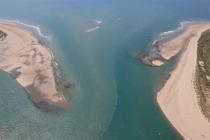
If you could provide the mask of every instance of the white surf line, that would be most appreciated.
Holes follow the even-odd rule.
[[[99,29],[100,27],[101,26],[97,26],[86,30],[85,32],[87,33],[95,31]]]
[[[103,21],[96,19],[95,18],[95,22],[98,24],[102,24],[103,22]]]
[[[160,33],[157,37],[158,39],[153,42],[152,44],[154,44],[158,41],[160,41],[166,38],[170,35],[172,35],[176,33],[178,33],[182,31],[186,28],[187,25],[195,23],[192,21],[182,21],[184,22],[179,22],[179,27],[178,25],[177,29],[171,30],[164,32]]]
[[[31,28],[37,31],[38,34],[42,37],[48,40],[52,39],[51,38],[51,36],[44,35],[41,30],[39,26],[32,25],[21,22],[22,21],[15,20],[1,19],[0,21],[10,22],[13,23],[21,25],[27,27]]]
[[[191,21],[184,21],[179,23],[179,27],[177,29],[164,32],[159,35],[162,36],[172,34],[176,32],[178,32],[182,30],[188,25],[194,22]]]

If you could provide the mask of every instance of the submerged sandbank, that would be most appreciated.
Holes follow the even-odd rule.
[[[5,21],[0,21],[0,31],[6,34],[6,36],[0,40],[0,68],[11,75],[25,90],[27,92],[28,96],[33,103],[38,107],[42,109],[57,108],[63,108],[67,103],[62,91],[58,86],[56,82],[56,77],[54,73],[54,60],[51,49],[45,47],[33,36],[31,32],[23,28],[18,24],[13,22]]]
[[[161,56],[165,58],[166,60],[170,58],[179,52],[183,47],[184,49],[180,57],[176,67],[172,72],[171,75],[165,84],[157,94],[157,101],[161,109],[167,118],[183,137],[185,139],[195,140],[210,139],[210,124],[203,114],[199,105],[194,83],[197,60],[197,49],[198,41],[202,33],[203,32],[210,28],[210,23],[206,22],[195,22],[187,26],[184,32],[175,38],[168,42],[164,43],[164,47],[160,51]],[[185,43],[187,39],[187,44]]]

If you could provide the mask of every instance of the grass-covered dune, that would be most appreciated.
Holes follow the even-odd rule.
[[[205,116],[210,120],[210,29],[204,32],[203,32],[198,42],[197,56],[197,60],[196,85],[197,90],[199,98],[199,102],[202,110]]]

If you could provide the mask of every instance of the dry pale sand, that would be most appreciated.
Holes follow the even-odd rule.
[[[58,107],[64,106],[67,102],[61,91],[59,91],[56,84],[53,66],[53,58],[51,50],[41,45],[35,37],[28,31],[24,29],[17,25],[18,24],[2,21],[0,21],[0,30],[7,34],[7,36],[4,40],[0,41],[0,68],[8,73],[25,89],[27,93],[29,98],[31,99],[34,104],[40,107],[44,106],[51,105]]]
[[[162,66],[165,62],[165,60],[169,60],[170,58],[174,56],[181,51],[182,48],[188,45],[189,41],[197,32],[197,30],[200,30],[201,28],[205,28],[204,29],[209,26],[209,22],[193,22],[186,24],[183,28],[183,32],[181,33],[176,37],[168,41],[158,45],[158,54],[164,59],[165,59],[164,61],[159,59],[160,58],[153,58],[151,62],[152,65],[155,66]]]
[[[176,67],[172,72],[170,77],[167,81],[163,87],[157,94],[157,101],[161,109],[167,118],[171,123],[185,139],[190,140],[210,140],[210,124],[204,116],[201,111],[200,107],[198,103],[198,99],[195,91],[194,84],[193,84],[196,66],[197,52],[197,42],[200,37],[202,32],[210,28],[210,23],[200,23],[188,26],[185,34],[189,34],[193,33],[194,35],[189,39],[188,44],[182,54]],[[164,50],[164,54],[165,58],[168,58],[174,54],[177,50],[173,46],[173,43],[181,44],[183,43],[181,38],[177,37],[174,41],[167,44],[172,46],[172,53],[168,47]],[[181,35],[181,37],[185,37],[186,36]]]
[[[163,61],[157,60],[153,60],[152,63],[154,66],[161,66],[165,63]]]

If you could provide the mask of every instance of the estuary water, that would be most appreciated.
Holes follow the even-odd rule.
[[[47,37],[49,42],[48,47],[52,48],[64,78],[62,82],[74,84],[73,88],[65,91],[65,95],[69,100],[70,104],[68,108],[57,113],[47,113],[38,109],[28,100],[25,92],[10,76],[1,71],[0,74],[0,140],[109,140],[178,140],[180,137],[164,117],[155,101],[156,92],[163,84],[175,62],[171,61],[161,68],[154,68],[143,65],[142,63],[135,59],[136,55],[143,50],[158,33],[175,29],[181,21],[196,20],[208,20],[210,17],[209,1],[181,0],[174,2],[170,2],[166,0],[129,0],[115,1],[109,0],[105,1],[89,0],[44,0],[18,0],[20,1],[10,0],[6,1],[0,0],[0,17],[4,19],[17,20],[27,24],[40,27],[41,33]]]

